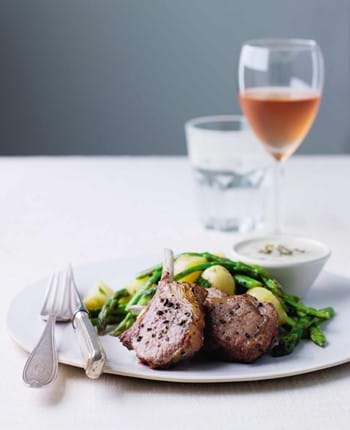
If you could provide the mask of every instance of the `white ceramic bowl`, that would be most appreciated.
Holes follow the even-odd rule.
[[[289,293],[301,297],[305,296],[325,265],[331,254],[329,247],[323,243],[312,239],[302,237],[287,235],[273,235],[258,237],[240,241],[233,245],[233,250],[234,258],[243,262],[260,265],[268,270],[271,276],[279,281],[282,285],[284,290]],[[273,257],[263,254],[253,256],[254,252],[248,252],[266,243],[281,244],[292,244],[292,248],[302,249],[306,252],[291,256],[279,256]]]

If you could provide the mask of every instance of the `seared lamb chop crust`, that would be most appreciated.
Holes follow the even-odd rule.
[[[168,368],[181,360],[189,358],[202,348],[204,338],[203,334],[205,322],[203,304],[207,294],[206,290],[194,284],[172,281],[172,270],[165,272],[158,286],[155,296],[131,328],[122,334],[120,339],[127,348],[135,351],[137,356],[141,362],[155,369]]]
[[[205,301],[206,317],[205,347],[215,356],[227,361],[235,361],[248,363],[253,362],[263,355],[270,347],[278,331],[278,316],[276,311],[271,304],[261,303],[255,298],[249,295],[243,294],[244,295],[228,296],[221,298],[212,298]]]

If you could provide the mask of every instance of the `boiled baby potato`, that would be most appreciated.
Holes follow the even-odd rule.
[[[224,293],[231,295],[235,294],[235,282],[229,271],[224,267],[220,265],[217,265],[210,267],[203,271],[201,278],[205,279],[211,286],[220,290]]]
[[[175,260],[174,267],[174,276],[190,268],[207,262],[204,257],[197,256],[193,256],[184,254],[180,256]],[[191,283],[193,283],[197,281],[201,274],[201,271],[196,271],[180,279],[180,281]]]
[[[100,309],[111,296],[113,296],[114,292],[109,286],[103,283],[100,283],[95,287],[87,294],[83,300],[84,305],[86,309],[91,311],[93,310]]]
[[[253,296],[259,301],[263,303],[269,303],[273,305],[278,314],[279,320],[279,324],[281,325],[285,324],[288,318],[286,313],[281,304],[278,298],[270,291],[265,288],[261,287],[256,287],[249,290],[248,290],[247,294]]]

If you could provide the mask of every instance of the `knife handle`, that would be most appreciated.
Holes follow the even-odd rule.
[[[101,343],[86,311],[79,309],[74,315],[72,322],[73,327],[78,336],[80,348],[84,361],[85,374],[92,379],[97,379],[102,373],[106,360],[106,356]]]

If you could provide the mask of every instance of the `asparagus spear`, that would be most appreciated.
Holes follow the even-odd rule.
[[[261,280],[266,288],[268,289],[279,298],[283,300],[284,300],[284,293],[282,288],[280,284],[275,280],[271,278],[267,277],[262,277]]]
[[[108,321],[108,325],[115,325],[119,323],[123,317],[119,315],[112,315],[109,319]],[[90,317],[90,320],[94,326],[97,326],[98,320],[98,318],[96,317]]]
[[[199,277],[199,279],[197,281],[198,285],[202,287],[203,288],[211,288],[211,285],[209,281],[201,277]]]
[[[271,350],[271,355],[276,357],[278,356],[282,356],[290,354],[295,348],[301,340],[305,330],[313,324],[314,320],[307,317],[301,317],[296,323],[295,327],[285,334],[279,337],[277,345]]]
[[[310,328],[310,339],[318,346],[323,347],[326,345],[327,341],[325,336],[322,330],[321,326],[319,322],[315,322]]]
[[[263,284],[259,281],[255,279],[249,277],[245,275],[238,275],[240,274],[234,276],[234,277],[236,284],[237,285],[245,289],[251,289],[257,287],[263,287]]]
[[[146,290],[147,290],[154,285],[157,285],[160,279],[162,271],[161,269],[156,269],[150,277],[145,283],[143,287],[140,288],[138,292],[134,295],[128,303],[126,309],[129,310],[130,306],[138,304],[138,302],[143,295]]]
[[[162,263],[160,263],[152,267],[142,271],[137,274],[136,279],[141,279],[147,276],[151,276],[155,271],[162,271]]]
[[[203,263],[190,267],[187,269],[179,273],[174,277],[175,281],[179,281],[186,276],[194,272],[199,271],[205,271],[203,270],[218,264],[215,262],[209,262],[207,263]]]
[[[97,318],[99,314],[100,313],[102,308],[96,308],[98,309],[88,310],[89,317],[92,318]]]
[[[224,266],[227,265],[231,267],[233,271],[238,272],[244,273],[248,275],[251,274],[255,276],[269,277],[268,273],[263,267],[256,265],[248,264],[238,261],[231,260],[227,258],[217,256],[207,252],[203,253],[199,255],[205,258],[209,262],[213,261]]]
[[[290,354],[294,349],[302,338],[305,333],[307,333],[307,337],[311,339],[317,346],[323,347],[326,345],[327,341],[321,327],[322,320],[315,317],[311,317],[306,315],[299,318],[296,323],[295,327],[291,331],[284,335],[280,336],[278,345],[273,348],[272,353],[273,356],[281,356]]]
[[[295,311],[318,318],[324,320],[328,320],[332,318],[335,314],[334,308],[330,307],[318,310],[312,307],[306,306],[303,302],[299,300],[295,300],[295,297],[287,294],[283,294],[283,299],[287,305],[295,309]]]
[[[96,325],[98,334],[103,336],[106,332],[107,325],[109,324],[109,320],[112,314],[115,314],[120,307],[119,300],[123,297],[130,295],[127,289],[122,289],[117,291],[116,291],[112,298],[111,298],[105,303],[97,317],[97,323]]]
[[[132,326],[136,319],[136,316],[130,312],[124,317],[124,318],[109,335],[114,336],[116,337],[123,333],[126,330]]]
[[[131,327],[136,320],[137,316],[133,312],[129,311],[125,316],[119,323],[110,333],[111,336],[118,336],[126,330]],[[142,292],[138,300],[135,304],[146,307],[153,297],[156,291],[156,287],[150,287]]]

